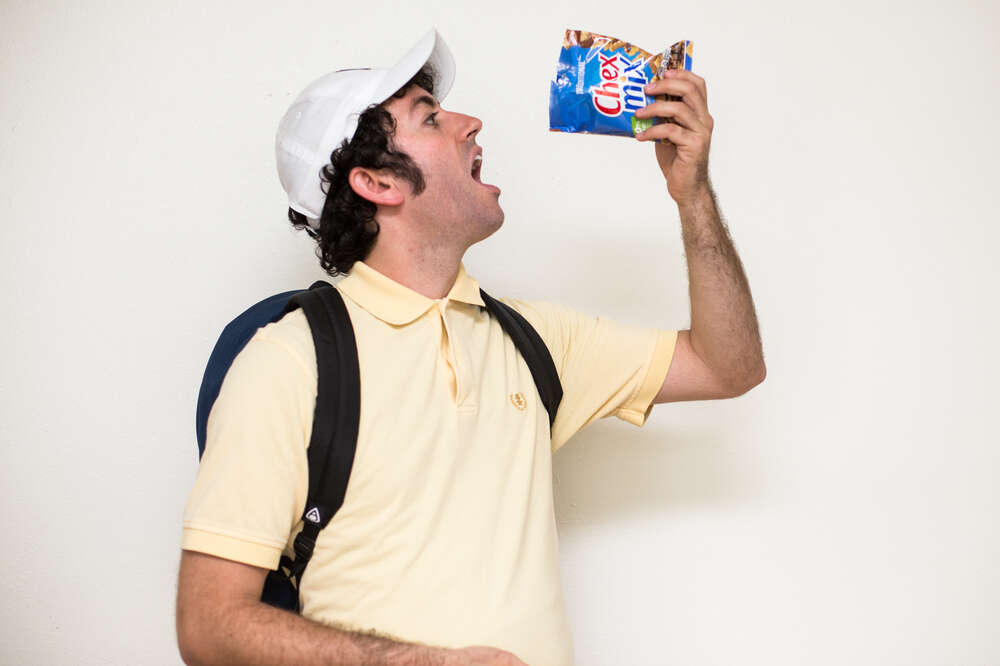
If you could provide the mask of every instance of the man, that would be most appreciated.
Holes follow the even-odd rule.
[[[260,330],[232,364],[209,420],[205,454],[185,515],[177,614],[179,646],[186,663],[337,664],[521,664],[567,666],[573,663],[572,641],[562,597],[551,483],[551,454],[592,421],[613,415],[641,427],[655,403],[735,397],[763,381],[765,370],[753,304],[738,258],[719,217],[706,169],[713,121],[707,110],[705,81],[686,71],[650,85],[648,93],[678,95],[683,102],[653,102],[638,115],[675,119],[648,129],[638,140],[668,139],[656,145],[657,160],[680,212],[690,277],[692,328],[682,332],[630,327],[553,304],[505,298],[537,330],[552,354],[564,392],[552,429],[524,361],[488,312],[461,260],[468,247],[494,233],[504,221],[497,188],[480,182],[479,120],[441,107],[455,74],[451,53],[433,30],[390,70],[341,70],[316,81],[292,104],[278,131],[279,176],[290,200],[289,219],[316,239],[322,266],[331,274],[347,273],[339,285],[356,332],[363,404],[357,450],[344,504],[320,536],[300,587],[301,616],[262,604],[262,584],[298,531],[308,485],[306,454],[316,396],[315,350],[301,309]]]

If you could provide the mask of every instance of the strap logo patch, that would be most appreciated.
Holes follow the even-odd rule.
[[[318,525],[321,521],[320,513],[317,507],[312,507],[305,516],[305,519]]]
[[[512,394],[509,396],[512,403],[517,409],[522,411],[526,409],[527,403],[525,398],[521,392],[517,392]]]

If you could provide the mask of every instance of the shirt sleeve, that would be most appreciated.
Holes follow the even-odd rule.
[[[678,331],[631,326],[603,317],[593,317],[566,306],[545,302],[503,298],[503,302],[515,308],[537,331],[550,351],[562,385],[563,395],[552,430],[552,451],[556,450],[577,432],[598,419],[614,416],[639,427],[645,423],[652,409],[653,401],[669,371]]]
[[[184,512],[182,548],[274,570],[303,509],[308,487],[307,447],[310,439],[316,394],[315,350],[311,359],[304,359],[301,350],[272,334],[274,324],[259,330],[236,357],[226,375],[207,422],[206,445],[195,482]],[[285,317],[303,316],[298,311]]]

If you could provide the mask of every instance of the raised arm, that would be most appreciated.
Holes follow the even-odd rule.
[[[721,217],[708,175],[708,156],[714,122],[707,109],[707,90],[704,79],[686,70],[670,70],[664,79],[648,84],[646,91],[652,95],[669,94],[677,99],[654,102],[636,113],[639,118],[658,117],[674,121],[659,123],[639,135],[639,141],[665,139],[655,147],[658,164],[667,182],[668,191],[678,206],[688,267],[691,308],[691,329],[679,333],[670,370],[654,402],[728,398],[744,393],[764,380],[766,373],[758,324],[748,283],[740,261]]]

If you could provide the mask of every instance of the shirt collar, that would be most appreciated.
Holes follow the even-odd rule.
[[[393,325],[404,325],[412,322],[434,305],[437,302],[395,281],[372,268],[362,261],[355,261],[346,277],[339,282],[337,286],[360,306],[373,315]],[[480,295],[478,282],[466,273],[464,263],[460,263],[458,274],[454,284],[446,298],[451,300],[486,307]]]

